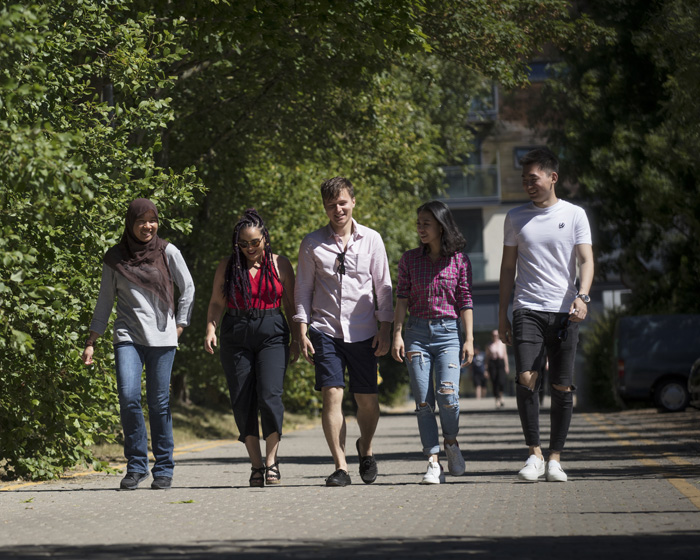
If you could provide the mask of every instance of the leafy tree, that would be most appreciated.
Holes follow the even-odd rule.
[[[679,0],[635,1],[603,0],[587,4],[591,19],[606,30],[605,40],[596,44],[574,45],[565,53],[563,71],[550,86],[546,102],[552,111],[544,114],[561,128],[552,135],[561,146],[566,160],[564,167],[580,185],[580,193],[590,202],[601,236],[596,242],[600,252],[599,269],[604,273],[616,273],[632,289],[631,312],[698,312],[697,280],[700,275],[700,161],[697,156],[700,151],[700,48],[695,40],[700,23],[700,5]]]
[[[86,2],[79,1],[31,5],[4,5],[0,15],[0,246],[3,255],[0,270],[0,452],[8,475],[48,479],[79,461],[91,461],[89,447],[97,435],[112,434],[118,422],[111,357],[87,370],[79,362],[97,289],[104,250],[120,238],[127,201],[137,196],[150,196],[163,207],[167,227],[184,232],[187,222],[167,220],[169,206],[191,206],[197,183],[189,169],[178,173],[155,166],[155,154],[160,148],[160,132],[173,117],[166,94],[172,82],[161,70],[179,56],[172,34],[155,33],[153,16],[130,17],[123,2]]]
[[[342,173],[358,185],[357,219],[382,232],[392,263],[414,242],[413,208],[442,188],[438,165],[463,155],[471,137],[462,129],[470,93],[487,78],[513,86],[525,82],[525,61],[545,40],[565,43],[576,28],[565,0],[458,1],[398,0],[205,0],[198,2],[175,0],[68,0],[61,2],[0,3],[0,246],[3,252],[0,282],[0,455],[10,476],[51,477],[79,460],[90,461],[89,445],[95,438],[114,433],[117,420],[109,342],[100,342],[98,365],[87,370],[78,362],[97,291],[102,254],[120,235],[126,203],[138,195],[155,199],[163,214],[162,232],[182,248],[199,289],[192,329],[185,330],[176,364],[181,380],[187,371],[195,397],[213,402],[225,395],[219,365],[201,352],[201,341],[209,288],[216,262],[229,252],[232,226],[245,207],[255,204],[270,224],[275,250],[294,259],[301,236],[324,222],[317,188],[323,178]],[[299,410],[314,407],[310,368],[298,366],[288,378],[287,404]]]
[[[512,87],[525,82],[525,62],[545,41],[565,42],[574,29],[567,2],[419,1],[238,1],[234,3],[157,2],[154,9],[160,23],[177,22],[180,41],[190,54],[167,71],[180,77],[172,94],[176,117],[166,132],[167,160],[172,166],[196,166],[208,188],[193,219],[193,234],[178,242],[190,261],[199,293],[192,324],[204,325],[212,275],[218,260],[229,253],[231,228],[246,206],[257,206],[270,226],[275,250],[294,259],[302,235],[324,223],[317,187],[324,178],[343,173],[358,186],[357,219],[382,232],[393,265],[404,250],[415,245],[413,209],[443,188],[438,166],[468,153],[471,135],[465,128],[470,96],[492,78]],[[190,388],[192,398],[225,403],[225,388],[219,364],[201,353],[201,332],[192,329],[184,334],[175,368],[181,389]],[[313,400],[310,370],[301,363],[290,372],[286,404],[297,410]]]

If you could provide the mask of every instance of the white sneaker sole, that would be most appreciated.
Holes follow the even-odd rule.
[[[440,480],[436,481],[423,479],[420,483],[422,485],[438,485],[440,484]]]
[[[528,473],[523,473],[521,470],[518,474],[518,479],[522,481],[531,482],[538,482],[541,477],[545,476],[545,473],[540,474],[538,473],[535,475]]]
[[[528,475],[523,475],[519,473],[518,475],[518,479],[522,481],[535,483],[539,481],[539,477],[535,478],[533,478]]]
[[[568,476],[564,473],[558,473],[555,475],[550,475],[548,472],[546,475],[546,481],[549,482],[567,482],[568,480]]]

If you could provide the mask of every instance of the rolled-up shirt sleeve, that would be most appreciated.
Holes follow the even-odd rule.
[[[301,323],[310,324],[312,313],[312,301],[314,286],[315,264],[310,239],[307,237],[302,240],[299,251],[294,294],[296,310],[292,320]]]
[[[377,238],[374,244],[372,254],[372,279],[377,300],[377,308],[375,315],[378,321],[383,322],[393,322],[393,296],[391,279],[389,266],[385,248],[381,239],[377,234]]]
[[[176,325],[185,327],[189,326],[194,305],[195,287],[192,277],[181,253],[179,250],[169,251],[169,267],[174,280],[180,291],[180,296],[178,300],[176,316]]]
[[[408,261],[408,254],[404,253],[400,259],[398,264],[397,287],[397,298],[401,298],[404,299],[409,298],[411,289],[411,282]]]
[[[472,280],[472,271],[470,259],[466,254],[462,254],[462,258],[459,268],[459,272],[458,283],[456,289],[456,306],[458,310],[469,309],[473,309],[472,290],[471,292]]]

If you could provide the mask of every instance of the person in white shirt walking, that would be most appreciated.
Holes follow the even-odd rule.
[[[505,235],[500,277],[499,318],[499,335],[502,341],[514,347],[516,368],[516,400],[529,456],[525,465],[518,473],[519,480],[535,482],[543,475],[550,482],[565,482],[567,478],[560,461],[572,417],[574,384],[573,379],[575,355],[578,341],[578,324],[586,318],[594,272],[594,265],[590,227],[585,212],[580,208],[556,197],[555,185],[558,180],[559,161],[549,149],[541,148],[529,152],[521,159],[523,187],[532,202],[508,211],[504,227]],[[548,459],[546,463],[540,444],[538,391],[541,381],[539,373],[548,358],[551,389],[551,428]],[[508,316],[508,306],[515,287],[512,326]],[[579,266],[578,291],[575,285],[577,260]]]
[[[335,177],[321,184],[322,199],[329,224],[307,235],[300,245],[295,290],[296,313],[292,319],[300,325],[300,346],[304,358],[316,368],[316,389],[322,392],[322,425],[335,465],[335,470],[326,480],[326,486],[345,486],[351,483],[345,451],[346,425],[342,409],[346,368],[348,373],[349,387],[358,406],[357,417],[360,433],[356,446],[360,461],[360,476],[365,484],[376,481],[378,470],[372,447],[372,442],[379,416],[377,373],[377,358],[390,350],[390,333],[393,314],[391,277],[385,248],[380,235],[375,231],[359,224],[352,217],[355,201],[353,184],[344,177]]]

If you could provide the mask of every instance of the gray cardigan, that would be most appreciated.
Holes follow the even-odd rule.
[[[173,244],[168,244],[165,251],[172,276],[180,292],[175,313],[168,311],[167,316],[159,311],[154,294],[138,287],[103,263],[101,286],[90,328],[101,335],[105,333],[116,297],[116,316],[113,332],[113,343],[127,342],[150,347],[172,347],[178,345],[177,326],[189,326],[193,307],[195,288],[192,278],[180,251]]]

